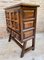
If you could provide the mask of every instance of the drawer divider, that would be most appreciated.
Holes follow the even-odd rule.
[[[23,32],[35,29],[34,27],[32,28],[30,28],[22,30],[22,32]]]

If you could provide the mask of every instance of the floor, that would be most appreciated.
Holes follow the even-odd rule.
[[[23,58],[20,58],[21,50],[19,46],[14,42],[11,40],[11,42],[8,42],[8,36],[6,37],[0,38],[0,60],[44,60],[44,33],[37,33],[36,36],[36,41],[35,50],[33,52],[32,50],[26,53]],[[28,46],[32,43],[28,42],[27,46]]]

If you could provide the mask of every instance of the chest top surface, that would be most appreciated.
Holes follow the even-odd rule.
[[[21,3],[17,4],[16,4],[12,6],[5,8],[6,9],[4,10],[9,9],[17,7],[39,7],[39,5],[33,4]]]

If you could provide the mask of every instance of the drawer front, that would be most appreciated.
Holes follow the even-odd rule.
[[[29,18],[33,18],[34,16],[34,10],[24,10],[23,13],[23,18],[25,19]]]
[[[23,23],[24,29],[28,28],[33,27],[33,23],[35,22],[31,21],[27,21],[29,22],[25,22]]]
[[[19,40],[21,40],[21,39],[20,35],[14,32],[13,33],[14,37]]]
[[[23,35],[24,39],[29,37],[32,36],[33,36],[33,30],[29,31],[27,31],[23,33]]]

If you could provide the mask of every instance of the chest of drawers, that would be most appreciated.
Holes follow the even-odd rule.
[[[17,5],[6,8],[5,9],[6,20],[7,26],[7,30],[10,34],[9,39],[10,42],[11,40],[11,38],[22,48],[21,57],[23,57],[24,53],[27,52],[27,51],[32,49],[33,51],[35,47],[35,37],[36,27],[36,23],[37,11],[37,7],[39,7],[39,5],[32,5],[21,3],[19,4],[17,4]],[[25,49],[27,41],[29,40],[32,39],[32,46],[26,49]],[[22,44],[23,42],[23,46]],[[19,44],[19,42],[20,42],[20,43]]]

